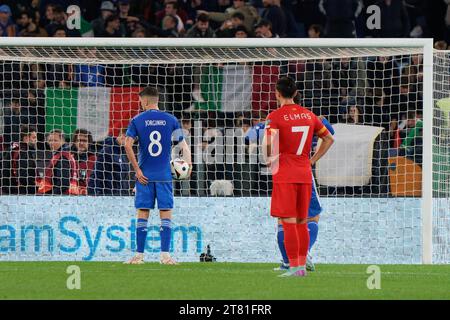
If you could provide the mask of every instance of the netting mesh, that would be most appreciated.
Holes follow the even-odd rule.
[[[434,217],[433,222],[433,261],[436,263],[448,263],[450,250],[450,214],[449,190],[450,182],[450,151],[449,147],[450,119],[450,54],[445,51],[437,51],[434,56],[434,89],[433,94],[434,98],[433,137],[433,213]]]
[[[0,208],[4,218],[1,259],[19,260],[62,259],[122,260],[133,248],[133,190],[135,178],[123,147],[123,133],[129,122],[140,110],[138,92],[148,85],[159,87],[160,108],[176,116],[180,121],[193,155],[193,174],[190,180],[174,182],[176,234],[173,247],[182,260],[194,260],[208,243],[222,261],[276,261],[275,222],[269,216],[269,197],[271,193],[271,178],[259,156],[265,116],[276,108],[275,83],[280,76],[286,75],[295,79],[299,89],[298,102],[329,121],[336,131],[336,144],[313,170],[324,210],[319,239],[314,254],[318,262],[372,263],[419,263],[421,259],[421,215],[423,76],[422,48],[125,48],[3,47],[0,51],[0,92],[2,104],[2,170]],[[435,170],[436,191],[442,196],[435,204],[435,257],[438,262],[448,262],[449,227],[446,170],[441,166]],[[70,252],[72,237],[60,230],[66,222],[82,234],[84,224],[99,231],[100,249],[93,251],[80,235],[80,246]],[[436,81],[437,100],[449,96],[444,77],[448,77],[448,58],[437,53],[436,66],[442,73]],[[439,131],[434,147],[440,163],[447,162],[446,142]],[[28,220],[38,227],[34,228],[35,247],[26,230],[8,236],[9,227],[19,231]],[[445,133],[445,120],[434,126]],[[147,252],[157,252],[159,248],[149,245]],[[117,248],[107,242],[117,242]]]

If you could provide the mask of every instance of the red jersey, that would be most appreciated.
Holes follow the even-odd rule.
[[[273,142],[278,144],[279,154],[278,169],[273,172],[273,183],[303,183],[312,184],[312,172],[309,158],[314,134],[323,137],[330,133],[327,129],[316,115],[310,111],[296,104],[290,105],[284,105],[268,115],[266,123],[267,134],[270,135],[273,131],[278,131],[278,140]],[[272,146],[273,151],[275,146]]]

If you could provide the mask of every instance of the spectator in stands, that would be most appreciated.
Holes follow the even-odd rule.
[[[0,36],[5,37],[11,37],[16,36],[16,25],[15,25],[13,20],[11,17],[12,13],[10,8],[8,5],[4,4],[0,6]]]
[[[102,36],[105,32],[105,27],[106,19],[111,16],[116,12],[116,9],[114,5],[111,1],[103,1],[100,8],[100,16],[91,22],[91,24],[95,36],[98,37]]]
[[[249,33],[246,28],[245,26],[241,25],[234,29],[235,30],[234,37],[237,38],[245,38],[249,37]]]
[[[44,15],[40,20],[40,26],[43,27],[47,26],[53,19],[53,13],[55,5],[51,3],[50,3],[45,6],[45,10]],[[40,3],[40,8],[42,5],[42,3]]]
[[[323,33],[323,28],[321,25],[317,24],[314,24],[310,26],[308,30],[308,37],[311,38],[318,38],[322,37]]]
[[[105,19],[105,27],[103,33],[101,33],[101,37],[120,37],[124,36],[123,32],[121,30],[121,26],[119,17],[116,15],[112,15]]]
[[[179,35],[177,26],[178,22],[177,18],[176,17],[171,15],[168,15],[163,18],[162,23],[162,35],[165,37],[178,37]]]
[[[280,5],[280,0],[263,0],[263,4],[265,8],[262,13],[261,16],[262,19],[265,19],[270,21],[272,25],[273,34],[277,34],[281,37],[285,37],[287,33],[287,19],[285,14]]]
[[[126,36],[127,37],[131,36],[132,32],[136,29],[138,25],[142,26],[143,22],[137,17],[136,16],[132,16],[129,14],[130,10],[130,1],[128,0],[120,0],[119,3],[119,11],[120,25],[120,29],[122,36]]]
[[[374,29],[373,35],[377,37],[388,38],[392,38],[409,37],[410,31],[410,24],[407,10],[406,9],[403,0],[381,0],[376,3],[380,7],[381,19],[381,29]]]
[[[60,129],[55,129],[50,131],[46,140],[51,152],[51,157],[46,166],[43,178],[37,181],[38,190],[37,193],[42,194],[53,194],[57,195],[68,194],[77,194],[76,186],[77,180],[77,167],[76,162],[72,154],[70,153],[69,148],[65,141],[64,133]]]
[[[66,36],[73,37],[80,37],[81,35],[79,30],[77,29],[73,29],[69,30],[67,27],[67,18],[68,18],[67,14],[61,6],[53,6],[52,13],[51,18],[52,16],[52,19],[50,23],[45,27],[47,33],[51,35],[55,34],[55,29],[60,27],[64,27],[65,29]]]
[[[256,37],[265,38],[278,38],[279,36],[278,34],[274,34],[272,31],[272,23],[268,20],[262,19],[261,21],[256,24],[254,28]]]
[[[346,115],[345,114],[343,119],[345,123],[353,124],[357,124],[361,125],[364,124],[363,114],[362,109],[361,107],[355,105],[351,105],[348,109],[348,113]]]
[[[231,18],[224,21],[224,22],[221,26],[217,31],[217,36],[222,38],[227,37],[234,37],[236,32],[236,28],[243,26],[244,26],[244,15],[240,12],[236,12],[234,13],[233,13]]]
[[[35,128],[24,125],[20,127],[20,142],[13,143],[11,150],[3,160],[3,165],[1,177],[3,189],[3,193],[8,194],[36,194],[36,183],[37,173],[36,156],[37,134]]]
[[[134,31],[131,36],[131,37],[136,38],[145,38],[146,36],[146,30],[142,28],[139,28],[135,30]]]
[[[78,188],[81,194],[87,194],[87,188],[90,177],[96,161],[96,157],[93,146],[93,138],[91,132],[85,129],[76,129],[73,134],[72,142],[71,151],[74,157],[77,162],[78,174]]]
[[[48,35],[44,28],[40,28],[38,24],[34,21],[32,16],[27,12],[22,12],[20,15],[19,19],[17,19],[17,23],[20,29],[18,35],[18,36],[23,37],[47,37]]]
[[[223,24],[226,20],[232,19],[230,20],[237,19],[242,20],[242,22],[232,21],[235,27],[242,24],[248,29],[246,30],[252,30],[254,24],[255,24],[259,17],[258,13],[255,7],[247,3],[243,0],[233,0],[233,5],[225,10],[225,12],[208,12],[209,17],[212,21]],[[197,14],[208,13],[205,11],[199,10]],[[239,16],[234,14],[239,13]]]
[[[57,27],[53,28],[53,34],[50,36],[55,37],[67,37],[66,30],[66,28],[62,26],[55,26]]]
[[[361,0],[321,0],[319,4],[320,11],[326,16],[325,35],[330,38],[352,38],[356,37],[355,20],[359,15],[363,8],[363,4]]]
[[[437,50],[447,50],[448,46],[446,41],[442,40],[443,41],[436,41],[434,45],[434,48]]]
[[[415,163],[422,164],[423,140],[423,126],[422,115],[420,112],[412,111],[408,112],[408,116],[406,130],[406,136],[403,140],[401,144],[400,154],[404,154],[405,156],[411,158]]]
[[[198,16],[195,24],[192,28],[187,31],[185,35],[186,37],[199,38],[211,38],[215,37],[215,33],[213,29],[210,27],[209,22],[209,17],[207,14],[203,13]]]
[[[217,37],[221,38],[232,37],[234,36],[234,29],[233,22],[230,20],[232,19],[228,19],[224,21],[220,27],[216,29],[215,33]]]
[[[398,62],[392,57],[388,56],[380,56],[373,59],[369,59],[367,62],[367,72],[366,70],[367,77],[370,87],[375,88],[383,88],[384,92],[386,96],[398,95],[398,89],[400,74]]]
[[[103,149],[99,152],[95,166],[88,183],[88,195],[131,195],[132,189],[130,173],[131,169],[130,164],[127,158],[126,153],[124,148],[126,129],[122,128],[116,138],[111,137],[106,140]]]
[[[165,4],[164,9],[157,12],[156,15],[156,21],[159,26],[160,22],[162,26],[162,20],[167,16],[171,16],[175,17],[177,21],[176,25],[176,29],[177,33],[183,33],[184,31],[184,21],[186,21],[186,15],[183,11],[183,20],[180,16],[181,12],[179,12],[179,7],[176,1],[166,1]]]
[[[27,123],[27,116],[26,109],[22,109],[19,99],[14,98],[10,101],[9,106],[7,105],[3,112],[3,122],[4,128],[3,132],[4,142],[7,146],[15,142],[19,141],[19,133],[20,125]]]

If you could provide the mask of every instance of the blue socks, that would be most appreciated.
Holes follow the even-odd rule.
[[[145,248],[147,233],[148,232],[147,225],[147,219],[138,219],[137,222],[136,234],[137,250],[138,253],[143,253]]]
[[[277,240],[278,246],[283,259],[284,264],[289,264],[289,260],[287,256],[284,244],[284,232],[283,227],[282,225],[278,225]],[[308,227],[310,239],[309,246],[309,251],[310,251],[317,239],[318,231],[319,227],[317,222],[313,221],[312,221],[308,223]]]
[[[172,233],[171,226],[171,220],[169,219],[161,219],[160,235],[161,243],[161,252],[169,252],[170,248],[171,238],[171,231]]]
[[[277,239],[278,244],[281,255],[282,255],[283,261],[285,264],[289,264],[289,260],[285,249],[284,242],[284,232],[283,225],[279,224],[278,226]]]
[[[312,247],[316,241],[318,233],[318,229],[319,227],[317,222],[313,221],[312,221],[308,223],[308,227],[310,238],[309,249],[310,251]]]

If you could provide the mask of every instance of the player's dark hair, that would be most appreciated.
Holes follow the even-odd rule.
[[[240,20],[243,21],[245,20],[245,17],[243,13],[239,12],[236,12],[232,14],[231,18],[235,18]]]
[[[159,93],[157,88],[156,87],[152,87],[148,86],[149,87],[145,87],[140,93],[139,91],[139,96],[142,97],[159,97]]]
[[[282,97],[287,98],[294,98],[296,94],[297,90],[297,87],[295,82],[292,78],[288,77],[280,77],[276,84],[276,90],[280,93]]]
[[[72,140],[73,142],[77,141],[79,135],[87,135],[88,139],[88,143],[91,144],[93,143],[93,140],[92,133],[86,129],[80,128],[75,130],[72,136]]]

